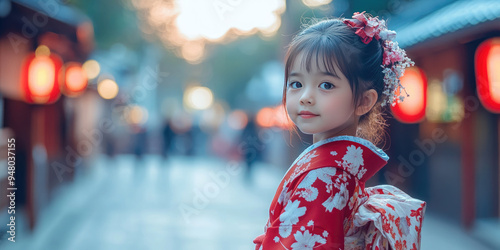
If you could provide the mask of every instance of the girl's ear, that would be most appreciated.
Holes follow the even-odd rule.
[[[375,104],[378,98],[378,96],[377,92],[373,89],[366,90],[363,94],[355,111],[356,116],[361,116],[369,112]]]

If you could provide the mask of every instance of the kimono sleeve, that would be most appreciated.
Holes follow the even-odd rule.
[[[272,221],[266,232],[265,238],[262,243],[262,249],[344,249],[344,224],[351,211],[348,204],[353,194],[356,185],[353,177],[342,170],[332,167],[325,167],[312,170],[303,174],[295,183],[291,183],[289,200],[285,201],[279,219]]]

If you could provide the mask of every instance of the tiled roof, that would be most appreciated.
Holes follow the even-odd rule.
[[[500,19],[500,0],[461,0],[450,4],[406,26],[396,29],[397,33],[397,40],[401,48],[409,47],[427,40],[468,27],[497,19]]]

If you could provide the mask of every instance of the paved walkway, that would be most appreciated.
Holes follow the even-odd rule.
[[[0,249],[11,250],[55,250],[170,249],[181,250],[185,249],[226,250],[253,249],[252,239],[260,234],[267,219],[267,209],[283,172],[270,166],[257,165],[254,173],[258,180],[249,185],[241,168],[215,159],[173,157],[164,163],[160,157],[149,156],[139,163],[132,156],[124,155],[111,160],[103,156],[98,158],[89,171],[79,173],[74,182],[61,189],[49,206],[41,212],[40,219],[35,230],[31,235],[26,229],[26,220],[18,216],[16,242],[12,243],[3,238],[0,244]],[[429,214],[424,221],[422,249],[487,249],[456,227]]]

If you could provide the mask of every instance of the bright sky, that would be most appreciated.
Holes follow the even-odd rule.
[[[152,0],[130,0],[132,4],[148,24],[149,28],[141,28],[146,34],[155,34],[168,46],[178,47],[177,54],[190,62],[196,63],[203,59],[205,41],[216,42],[226,42],[240,35],[250,35],[259,32],[266,36],[273,36],[281,25],[281,14],[286,10],[286,0],[174,0],[170,1]],[[312,7],[328,4],[332,0],[302,0],[303,4]],[[226,34],[232,34],[231,38]]]
[[[285,8],[285,0],[255,0],[251,1],[237,0],[217,0],[213,1],[199,0],[178,0],[179,14],[176,20],[176,23],[181,33],[189,39],[196,40],[194,39],[205,38],[209,40],[215,40],[224,36],[231,28],[235,28],[243,32],[249,32],[255,28],[266,31],[276,26],[280,21],[279,15]]]

